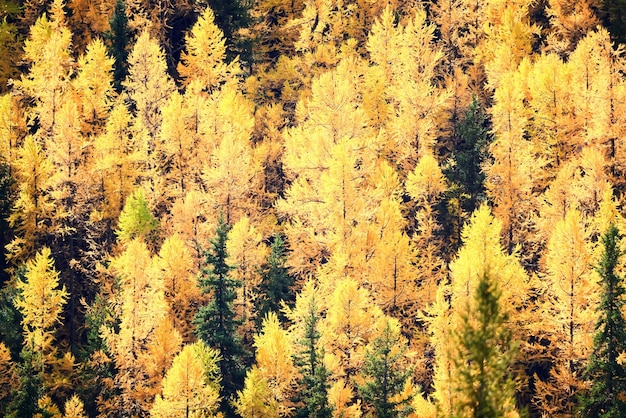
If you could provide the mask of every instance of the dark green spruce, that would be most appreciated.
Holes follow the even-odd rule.
[[[453,186],[450,193],[459,199],[460,205],[464,212],[471,213],[478,207],[485,197],[485,175],[481,169],[487,154],[487,146],[489,142],[489,130],[487,116],[475,96],[464,114],[464,118],[458,124],[456,128],[457,143],[451,153],[452,164],[444,169],[444,174]]]
[[[284,314],[281,309],[281,302],[285,302],[289,306],[293,306],[295,297],[291,288],[294,282],[293,278],[289,274],[286,265],[287,256],[285,252],[285,243],[280,234],[276,234],[273,238],[270,252],[261,270],[261,274],[262,280],[260,285],[259,294],[257,301],[257,330],[260,332],[262,321],[270,311],[276,312],[281,323],[285,323],[286,319]]]
[[[464,113],[462,119],[456,125],[456,132],[447,164],[443,168],[443,172],[450,185],[440,209],[443,218],[441,223],[445,229],[445,235],[449,237],[454,249],[461,241],[461,230],[469,215],[475,211],[486,198],[485,185],[485,176],[482,167],[488,157],[488,146],[491,138],[489,132],[489,121],[479,100],[475,97]]]
[[[580,410],[584,417],[626,417],[626,370],[618,361],[619,354],[626,352],[626,324],[622,312],[625,303],[624,296],[626,292],[622,279],[617,276],[616,272],[621,254],[620,247],[620,235],[615,225],[612,224],[602,238],[601,242],[603,249],[602,255],[596,269],[600,276],[602,289],[600,304],[598,308],[599,317],[596,326],[596,332],[594,339],[593,352],[586,370],[586,376],[591,382],[591,389],[581,397]]]
[[[106,35],[108,42],[110,55],[115,59],[114,68],[114,85],[117,92],[121,92],[122,88],[122,81],[126,78],[128,71],[127,65],[129,37],[128,19],[126,15],[126,8],[124,0],[117,0],[113,16],[110,22],[110,30]]]
[[[324,353],[319,343],[320,335],[317,324],[321,318],[316,293],[310,299],[305,322],[305,332],[303,340],[301,342],[302,350],[296,357],[296,363],[302,376],[299,383],[302,389],[296,402],[298,401],[304,405],[302,408],[298,408],[295,417],[302,418],[308,417],[317,418],[330,418],[332,415],[332,410],[328,402],[329,372],[326,368],[323,362]]]
[[[386,325],[381,335],[372,341],[371,347],[366,351],[365,360],[362,372],[367,382],[358,388],[364,401],[373,407],[375,416],[379,418],[391,418],[408,415],[411,411],[410,404],[411,398],[400,401],[394,400],[395,396],[401,393],[412,371],[405,367],[401,360],[407,348],[402,346],[400,350],[393,350],[401,344],[398,334],[393,332],[388,320]]]
[[[221,358],[219,362],[222,380],[221,403],[221,409],[227,417],[235,417],[231,403],[232,397],[243,388],[244,372],[243,356],[244,352],[237,329],[240,322],[236,317],[233,306],[236,295],[236,288],[240,286],[240,282],[232,278],[230,274],[232,267],[227,264],[228,255],[226,245],[230,226],[225,222],[224,217],[219,214],[215,237],[211,240],[209,249],[204,252],[205,262],[201,272],[199,283],[203,294],[211,296],[209,304],[200,308],[194,319],[197,335],[203,342],[219,351]]]

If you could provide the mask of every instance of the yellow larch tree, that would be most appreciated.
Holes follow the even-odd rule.
[[[515,246],[524,242],[531,228],[534,204],[533,189],[533,180],[539,173],[543,163],[533,155],[532,143],[525,137],[528,115],[524,105],[526,68],[529,64],[524,60],[517,71],[504,75],[500,80],[499,86],[494,93],[494,104],[490,111],[492,118],[494,139],[488,148],[493,160],[485,167],[487,193],[494,206],[493,213],[502,222],[503,232],[507,249],[511,253]]]
[[[571,210],[579,210],[584,217],[592,218],[600,210],[603,199],[607,192],[612,194],[612,189],[607,170],[607,162],[602,152],[595,146],[589,146],[582,149],[579,155],[572,158],[561,167],[547,189],[539,198],[539,217],[537,221],[538,229],[535,240],[547,242],[552,234],[558,221],[565,219],[566,214]],[[595,233],[601,234],[601,230],[596,230]]]
[[[84,402],[75,394],[65,402],[64,407],[64,411],[63,418],[87,418],[87,414],[85,413],[84,406]]]
[[[75,90],[76,98],[79,102],[79,112],[83,125],[80,130],[84,135],[89,136],[100,133],[108,116],[113,103],[114,94],[113,83],[113,66],[114,60],[108,54],[106,45],[99,38],[89,43],[85,52],[78,60],[78,67],[76,76],[72,81],[72,86]]]
[[[22,315],[22,324],[24,332],[24,349],[32,354],[33,367],[42,379],[46,379],[57,360],[57,348],[55,344],[55,329],[61,322],[63,308],[68,298],[68,294],[64,287],[59,289],[59,274],[54,267],[54,261],[49,248],[43,247],[26,265],[25,281],[18,279],[16,285],[20,292],[14,303]]]
[[[246,215],[254,219],[258,214],[255,198],[263,183],[262,172],[254,156],[251,138],[254,122],[252,103],[243,96],[235,82],[229,82],[218,91],[212,93],[208,104],[203,111],[199,128],[202,135],[212,140],[200,145],[199,157],[204,163],[202,167],[202,182],[207,208],[213,215],[212,223],[220,210],[224,215],[227,223],[233,224]]]
[[[95,187],[94,193],[101,196],[99,204],[93,215],[105,220],[110,223],[117,219],[122,209],[126,198],[135,188],[140,178],[145,172],[144,166],[147,156],[147,149],[141,144],[137,144],[133,137],[131,125],[132,117],[125,105],[118,101],[110,112],[103,132],[94,138],[90,155],[89,168]]]
[[[41,15],[31,28],[29,37],[24,44],[25,58],[31,65],[29,71],[16,84],[17,88],[21,90],[28,96],[33,98],[34,104],[28,114],[29,123],[37,123],[44,136],[50,134],[55,126],[56,116],[63,102],[63,96],[68,88],[72,71],[73,59],[71,53],[71,42],[72,34],[66,26],[62,12],[63,5],[62,0],[55,0],[52,10],[53,14],[51,21],[46,14]]]
[[[443,126],[443,115],[447,108],[448,93],[435,86],[436,69],[443,57],[442,50],[434,45],[435,26],[427,22],[425,9],[418,7],[406,24],[396,25],[393,10],[387,7],[372,29],[367,45],[373,66],[367,70],[375,77],[381,77],[387,86],[375,107],[382,108],[387,117],[385,128],[388,138],[382,152],[391,161],[398,164],[406,173],[415,167],[418,156],[431,150]],[[382,101],[388,102],[386,107]]]
[[[14,264],[18,264],[35,255],[36,249],[52,231],[51,227],[47,221],[52,217],[55,209],[51,194],[52,190],[52,177],[54,169],[52,164],[45,154],[41,146],[33,136],[27,136],[23,145],[18,152],[18,158],[15,162],[16,174],[18,181],[18,195],[8,219],[10,226],[17,232],[16,236],[7,246],[7,257],[12,260]]]
[[[586,386],[581,374],[592,349],[592,338],[597,317],[596,309],[599,291],[596,277],[592,267],[592,260],[593,249],[586,226],[580,212],[575,209],[568,209],[564,218],[558,221],[548,243],[545,263],[546,275],[541,279],[542,302],[539,314],[532,320],[541,323],[539,336],[546,339],[551,343],[546,352],[551,363],[550,376],[545,382],[537,378],[536,384],[537,388],[534,401],[543,413],[551,415],[558,414],[571,414],[575,413],[576,396]]]
[[[415,412],[431,418],[437,417],[438,412],[445,415],[449,415],[453,408],[454,395],[451,382],[453,370],[453,358],[450,343],[453,335],[452,331],[457,324],[452,322],[458,318],[453,317],[450,301],[451,291],[450,284],[446,281],[442,281],[438,285],[433,302],[427,309],[423,317],[427,325],[430,338],[429,342],[435,353],[432,369],[432,385],[433,393],[424,398],[423,394],[415,397],[415,402],[419,405]]]
[[[443,261],[440,257],[442,245],[441,240],[437,235],[437,231],[440,227],[436,219],[437,215],[436,206],[446,189],[445,180],[438,162],[432,154],[427,153],[420,158],[414,170],[409,173],[405,185],[406,191],[416,204],[415,220],[416,224],[416,232],[413,238],[417,254],[418,266],[418,278],[422,308],[427,306],[434,301],[437,284],[442,277]]]
[[[415,313],[425,302],[418,291],[419,285],[419,270],[415,265],[418,255],[418,251],[408,235],[403,231],[406,223],[402,216],[400,202],[396,199],[386,199],[381,201],[379,207],[365,236],[367,240],[362,250],[362,263],[355,263],[354,275],[358,273],[360,282],[367,286],[371,291],[373,300],[386,314],[402,318],[402,323],[406,332],[414,333],[412,320],[403,320],[413,317]]]
[[[602,152],[594,146],[589,146],[582,149],[579,156],[571,159],[563,165],[546,191],[539,198],[539,216],[537,220],[537,231],[533,238],[541,244],[542,249],[546,247],[560,222],[564,221],[569,213],[573,211],[577,212],[584,221],[587,239],[593,240],[602,234],[601,230],[606,229],[609,221],[613,217],[613,189],[609,180],[606,160]],[[537,346],[538,352],[542,351],[541,347]],[[538,261],[541,255],[537,255]]]
[[[198,110],[191,107],[186,97],[175,91],[169,98],[166,104],[162,107],[163,119],[162,127],[155,143],[154,158],[157,171],[160,177],[161,187],[157,192],[161,195],[162,205],[170,207],[172,202],[183,197],[187,191],[199,188],[199,178],[195,176],[194,167],[201,164],[197,157],[197,130],[194,123],[197,118],[196,114]]]
[[[197,21],[185,37],[185,50],[181,54],[178,71],[186,86],[192,81],[197,80],[202,90],[210,91],[219,86],[225,81],[239,73],[239,64],[238,59],[226,64],[226,41],[222,32],[214,22],[215,16],[211,8],[207,6],[203,13],[199,16]]]
[[[529,297],[528,292],[530,281],[521,265],[517,254],[509,254],[501,243],[502,222],[492,215],[488,205],[483,205],[472,214],[471,222],[463,229],[463,246],[458,252],[455,260],[450,263],[452,302],[453,308],[473,294],[478,280],[486,273],[490,274],[497,278],[502,295],[503,312],[510,312],[522,307],[525,300]],[[519,324],[523,324],[523,318],[519,318]]]
[[[146,244],[140,238],[134,238],[124,244],[124,251],[111,261],[112,272],[122,281],[117,303],[117,313],[119,320],[119,332],[107,327],[102,330],[104,340],[119,371],[115,384],[121,393],[115,400],[118,410],[128,414],[144,414],[148,412],[153,398],[158,390],[161,379],[173,356],[180,348],[181,337],[173,327],[166,328],[170,322],[168,305],[165,298],[163,279],[159,276]],[[159,354],[166,357],[164,360],[154,359],[155,351],[166,342],[171,352]]]
[[[1,404],[0,411],[4,413],[4,408],[12,398],[11,395],[18,386],[19,385],[18,376],[16,365],[12,360],[10,351],[4,342],[0,342],[0,406]]]
[[[81,132],[81,118],[77,102],[69,98],[60,108],[56,116],[57,122],[52,134],[43,140],[48,157],[54,168],[54,173],[50,180],[53,188],[52,195],[55,202],[55,211],[54,222],[57,232],[62,235],[69,235],[77,227],[76,223],[82,216],[81,212],[89,210],[88,197],[83,195],[89,188],[90,178],[87,174],[87,139]]]
[[[585,0],[572,3],[561,0],[549,0],[546,10],[546,13],[550,21],[550,31],[547,38],[548,49],[558,54],[566,54],[572,51],[580,40],[590,31],[594,29],[600,23],[593,10],[597,7],[598,2],[593,0]]]
[[[249,217],[244,216],[233,225],[228,234],[227,250],[228,256],[227,264],[234,267],[230,276],[242,284],[237,290],[237,297],[235,301],[235,310],[242,323],[239,330],[244,334],[244,339],[251,341],[256,321],[255,300],[259,295],[261,280],[260,267],[264,262],[269,252],[267,245],[263,241],[263,237],[261,233],[250,221]]]
[[[167,72],[167,67],[164,50],[160,47],[158,41],[152,38],[147,31],[143,31],[139,36],[128,58],[129,73],[127,78],[123,84],[130,98],[134,103],[136,110],[136,122],[138,130],[145,129],[151,141],[155,139],[162,122],[162,115],[161,108],[175,88],[174,84]]]
[[[24,116],[24,110],[20,104],[18,98],[11,94],[0,95],[0,139],[0,159],[7,165],[13,173],[15,163],[18,158],[19,149],[22,144],[25,135],[26,127]]]
[[[584,215],[589,217],[597,215],[601,208],[602,202],[607,194],[612,194],[613,187],[607,170],[608,162],[605,155],[599,146],[590,145],[582,149],[578,160],[581,171],[581,177],[577,185],[579,209]],[[597,234],[602,234],[602,231],[608,228],[596,229]]]
[[[52,189],[51,194],[54,201],[54,214],[49,223],[53,232],[54,243],[52,247],[62,272],[62,281],[67,285],[70,296],[67,309],[68,319],[66,326],[68,330],[70,344],[74,346],[81,324],[77,317],[80,297],[86,293],[90,285],[83,275],[89,268],[83,269],[82,260],[78,255],[80,249],[86,247],[85,241],[89,235],[87,231],[90,213],[97,204],[89,195],[93,184],[87,167],[89,140],[81,131],[82,119],[79,107],[78,95],[68,92],[56,115],[56,123],[50,134],[43,138],[43,145],[55,171],[50,180]]]
[[[247,372],[243,390],[238,392],[238,396],[234,403],[236,411],[242,418],[259,418],[263,417],[270,418],[280,418],[279,406],[273,396],[267,380],[262,375],[261,371],[254,366]]]
[[[159,270],[159,276],[163,278],[165,297],[169,305],[174,328],[179,332],[185,342],[190,342],[193,338],[192,320],[197,310],[194,306],[200,298],[200,292],[196,284],[197,268],[186,242],[180,234],[175,234],[165,239],[155,261]]]
[[[414,265],[413,294],[414,305],[409,318],[424,318],[424,314],[434,308],[430,307],[436,302],[438,285],[445,279],[445,263],[441,256],[443,247],[442,239],[438,235],[439,225],[435,207],[442,197],[446,187],[441,169],[437,161],[432,154],[427,153],[420,158],[414,170],[410,172],[405,183],[405,189],[415,204],[415,231],[412,238],[412,251],[411,256],[406,258],[406,262]],[[425,353],[430,343],[428,339],[427,325],[420,321],[420,325],[412,323],[411,347],[419,353]],[[425,366],[425,362],[418,362],[416,369],[416,376],[424,381],[428,381],[431,373]],[[404,324],[412,322],[402,320]]]
[[[332,383],[329,392],[329,401],[336,414],[348,413],[352,410],[359,408],[359,402],[354,399],[355,391],[353,380],[363,365],[366,345],[375,335],[377,320],[384,315],[380,308],[373,304],[369,292],[358,284],[354,279],[346,278],[337,283],[329,296],[326,317],[320,321],[321,343],[327,356],[325,360],[332,377]]]
[[[624,56],[624,49],[620,47],[613,49],[609,33],[605,29],[599,28],[595,31],[591,31],[578,44],[577,48],[571,55],[569,62],[572,68],[573,80],[571,87],[576,97],[576,110],[580,120],[579,124],[585,131],[584,138],[586,142],[594,144],[605,153],[612,182],[616,192],[621,198],[624,188],[623,174],[625,169],[623,164],[625,148],[623,141],[625,121],[624,114],[621,110],[626,98],[626,85],[622,73],[626,62]]]
[[[194,264],[195,271],[199,271],[204,260],[202,251],[202,247],[211,237],[214,232],[214,224],[206,221],[214,216],[208,207],[205,194],[200,191],[192,190],[185,195],[184,198],[176,200],[172,206],[169,219],[167,219],[166,227],[164,232],[168,235],[179,234],[185,242],[191,253]]]
[[[436,351],[433,398],[444,415],[451,414],[455,405],[460,401],[456,398],[463,395],[451,390],[450,382],[455,373],[454,347],[450,346],[451,336],[461,331],[461,315],[469,308],[474,309],[474,295],[480,279],[486,275],[497,281],[501,294],[499,301],[501,313],[511,314],[511,321],[509,325],[515,339],[524,340],[528,332],[527,328],[525,310],[529,297],[530,281],[515,254],[509,255],[500,242],[502,223],[491,214],[487,206],[483,205],[473,213],[470,223],[463,230],[463,245],[456,258],[450,265],[450,285],[441,282],[436,301],[431,310],[430,331],[433,337],[432,344]]]
[[[257,416],[253,413],[260,408],[262,404],[269,414],[268,416],[291,416],[293,408],[291,400],[298,375],[296,368],[293,362],[294,349],[293,344],[287,331],[281,328],[278,318],[274,312],[270,312],[264,320],[261,331],[255,338],[254,345],[256,349],[256,363],[246,376],[245,388],[250,388],[239,393],[238,408],[244,417]],[[265,397],[256,401],[248,397],[252,395],[259,395],[259,393],[251,390],[253,387],[262,392],[264,387],[268,389]]]
[[[583,140],[576,122],[574,106],[575,98],[572,93],[572,68],[568,66],[555,54],[545,54],[537,58],[528,76],[529,106],[532,113],[528,129],[535,153],[545,164],[540,176],[536,180],[538,189],[542,190],[558,170],[560,166],[575,155],[575,151],[581,148]]]
[[[546,243],[552,234],[557,223],[565,218],[569,210],[579,210],[578,199],[578,194],[577,190],[580,177],[580,170],[575,163],[575,161],[570,161],[562,165],[562,166],[555,177],[551,182],[547,190],[539,197],[540,208],[540,213],[537,222],[539,229],[537,238],[542,238]]]
[[[528,14],[531,1],[527,0],[518,0],[503,2],[496,0],[486,2],[485,40],[477,50],[477,57],[484,64],[487,77],[487,86],[491,89],[497,88],[500,84],[502,76],[509,83],[507,76],[515,71],[523,59],[529,56],[532,51],[533,37],[540,32],[536,25],[531,25]]]
[[[34,414],[33,418],[42,418],[45,416],[49,416],[54,418],[58,418],[62,417],[62,416],[58,407],[51,398],[49,395],[44,395],[37,400],[37,409],[42,412]]]
[[[215,350],[205,345],[201,340],[195,343],[186,345],[174,358],[171,366],[163,379],[161,393],[157,395],[150,412],[150,417],[187,418],[194,417],[194,418],[218,416],[220,376],[218,363],[220,354]]]
[[[300,124],[286,132],[283,162],[287,176],[293,181],[284,198],[277,202],[278,215],[291,221],[284,229],[292,249],[288,263],[293,272],[300,275],[313,273],[323,259],[328,259],[336,249],[345,255],[362,250],[362,246],[355,247],[351,244],[357,241],[355,229],[363,231],[366,226],[365,220],[372,217],[375,205],[365,205],[368,195],[357,191],[369,189],[367,177],[374,171],[376,157],[374,143],[375,139],[367,125],[367,116],[358,103],[358,77],[351,70],[351,63],[343,62],[336,71],[326,73],[313,82],[313,95],[310,101],[301,101],[298,111]]]

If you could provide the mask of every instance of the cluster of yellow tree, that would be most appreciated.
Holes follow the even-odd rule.
[[[597,269],[603,249],[600,239],[612,224],[625,231],[621,206],[626,196],[626,56],[594,14],[598,7],[595,1],[465,0],[414,1],[318,0],[258,0],[251,9],[253,24],[234,35],[256,41],[251,62],[227,59],[228,44],[210,8],[203,9],[186,35],[179,61],[170,67],[159,35],[140,2],[128,2],[136,33],[128,50],[127,75],[116,90],[113,61],[103,40],[68,25],[67,5],[56,0],[33,23],[24,47],[25,68],[0,99],[0,183],[6,263],[0,307],[0,413],[12,416],[239,416],[246,417],[471,416],[573,416],[591,383],[585,371],[592,354],[602,290]],[[202,339],[202,308],[217,306],[224,321],[234,314],[232,343],[242,347],[240,354]],[[492,412],[478,415],[474,394],[496,406]],[[242,374],[223,375],[234,358]],[[216,277],[236,286],[207,288]],[[222,291],[236,291],[232,304]]]

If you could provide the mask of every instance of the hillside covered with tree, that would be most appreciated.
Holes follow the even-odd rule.
[[[10,417],[541,417],[617,417],[626,415],[626,238],[626,23],[626,4],[621,0],[482,0],[384,1],[350,0],[66,0],[0,1],[0,369],[0,415]]]

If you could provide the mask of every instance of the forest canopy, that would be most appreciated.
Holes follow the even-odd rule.
[[[626,173],[626,4],[621,0],[496,0],[378,1],[352,0],[168,0],[5,0],[0,3],[0,413],[8,417],[479,417],[560,416],[613,417],[626,415],[625,233]]]

